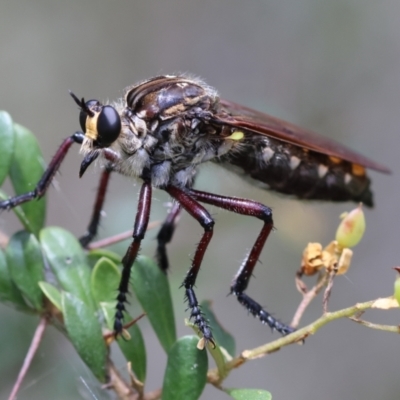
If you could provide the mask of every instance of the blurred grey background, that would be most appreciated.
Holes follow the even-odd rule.
[[[77,108],[68,94],[68,88],[84,98],[115,99],[122,95],[124,87],[157,74],[187,72],[198,75],[217,88],[223,97],[266,112],[329,136],[391,168],[392,177],[371,172],[377,208],[366,211],[367,233],[356,249],[352,266],[347,275],[336,279],[330,304],[331,311],[391,294],[395,275],[391,267],[399,264],[399,191],[400,23],[400,2],[391,0],[307,0],[241,1],[233,0],[173,1],[105,1],[57,2],[48,0],[26,1],[1,0],[0,9],[0,108],[8,111],[15,121],[28,127],[37,135],[46,161],[50,160],[62,139],[79,129]],[[339,320],[323,328],[302,346],[293,345],[265,358],[251,362],[234,371],[225,383],[226,387],[253,387],[271,390],[274,399],[399,399],[399,336],[368,329],[347,320]],[[294,285],[294,274],[299,266],[302,250],[309,240],[327,243],[333,238],[341,213],[352,208],[352,204],[306,203],[280,197],[255,188],[227,171],[208,165],[202,169],[197,187],[208,191],[251,198],[273,207],[277,230],[268,241],[248,291],[279,318],[289,323],[300,300]],[[217,222],[214,236],[197,283],[199,298],[213,299],[215,311],[226,328],[235,334],[238,351],[257,346],[279,337],[247,314],[234,298],[227,296],[231,279],[258,234],[262,224],[257,220],[211,209]],[[54,329],[50,328],[20,392],[19,399],[103,399],[109,398],[76,355],[71,345]],[[63,165],[56,184],[48,193],[48,225],[60,225],[79,236],[86,230],[99,173],[94,167],[78,180],[80,157],[75,146]],[[6,398],[17,375],[38,320],[0,305],[0,398]],[[201,228],[185,214],[169,249],[172,267],[170,275],[180,335],[192,333],[184,324],[183,292],[179,287],[201,234]],[[105,237],[131,228],[136,210],[138,183],[114,175],[109,192],[100,237]],[[161,387],[165,356],[146,321],[141,321],[149,355],[147,390]],[[380,323],[399,324],[400,312],[396,310],[391,312],[368,312],[364,318]],[[155,192],[151,220],[163,219],[168,198],[164,193]],[[0,215],[0,230],[12,234],[19,226],[12,213]],[[303,326],[319,317],[322,311],[322,300],[318,299],[307,311],[302,321]],[[154,255],[156,231],[149,231],[141,254]],[[227,395],[208,386],[202,399],[228,399]],[[126,242],[115,248],[122,253],[127,246]],[[117,363],[122,371],[125,367],[121,358]]]

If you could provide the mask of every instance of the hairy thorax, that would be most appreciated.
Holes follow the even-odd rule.
[[[165,87],[165,77],[160,77],[126,89],[125,100],[125,107],[122,102],[114,104],[121,116],[122,126],[122,131],[118,139],[109,147],[119,155],[119,160],[113,165],[113,169],[125,175],[142,178],[149,177],[155,187],[162,187],[171,184],[181,187],[191,187],[196,172],[196,168],[199,164],[225,154],[235,146],[235,140],[225,139],[230,133],[229,129],[224,136],[223,128],[209,123],[208,119],[211,114],[215,112],[219,99],[215,91],[204,84],[198,84],[192,80],[177,79]]]

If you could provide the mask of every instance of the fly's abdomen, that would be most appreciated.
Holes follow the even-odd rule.
[[[276,140],[255,135],[251,140],[243,142],[224,160],[241,168],[245,174],[267,185],[269,189],[282,193],[292,195],[302,199],[326,200],[331,201],[350,201],[361,202],[368,206],[373,207],[373,197],[370,188],[370,180],[367,176],[365,170],[362,166],[334,157],[312,151],[290,144]]]

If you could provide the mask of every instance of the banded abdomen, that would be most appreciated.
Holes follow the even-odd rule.
[[[335,201],[350,201],[361,202],[368,206],[373,207],[373,197],[370,187],[370,180],[366,174],[365,168],[354,163],[313,151],[288,143],[270,138],[263,135],[251,134],[245,134],[246,138],[227,155],[222,157],[222,161],[240,167],[245,174],[267,185],[269,189],[282,193],[292,195],[302,199],[309,199]]]

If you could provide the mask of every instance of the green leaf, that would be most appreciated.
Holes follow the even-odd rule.
[[[27,231],[20,231],[13,235],[10,240],[6,249],[6,256],[10,274],[14,282],[24,296],[35,310],[42,310],[43,306],[43,295],[41,290],[38,285],[38,282],[44,279],[44,267],[43,258],[40,246],[35,236]]]
[[[223,380],[229,375],[230,370],[228,367],[226,362],[231,360],[232,358],[227,352],[226,350],[218,345],[218,342],[215,342],[215,345],[209,341],[207,344],[206,342],[207,349],[214,360],[216,364],[220,378]],[[204,346],[204,339],[203,335],[197,326],[192,322],[185,318],[185,325],[191,327],[203,342],[200,346]]]
[[[214,337],[219,346],[222,346],[231,356],[235,356],[235,341],[233,336],[228,332],[224,328],[217,319],[214,313],[211,308],[211,302],[206,300],[206,301],[201,302],[201,309],[209,323]]]
[[[164,350],[168,352],[171,347],[176,340],[176,334],[175,323],[169,284],[166,276],[154,262],[153,260],[145,257],[138,257],[132,269],[131,279],[130,279],[133,289],[151,324]]]
[[[271,393],[264,390],[256,389],[225,389],[226,394],[227,393],[236,400],[270,400],[273,398],[272,397]]]
[[[14,124],[14,134],[15,138],[14,151],[10,167],[9,174],[12,184],[17,195],[25,193],[33,190],[40,179],[44,171],[44,163],[39,146],[35,137],[29,130],[17,124]],[[20,218],[21,222],[27,230],[33,233],[37,236],[44,224],[45,216],[45,199],[28,202],[21,205],[25,218]]]
[[[39,281],[39,286],[42,291],[45,295],[52,303],[55,307],[61,311],[62,311],[61,296],[61,292],[54,286],[47,282],[41,281],[40,283]]]
[[[121,263],[121,256],[114,252],[106,249],[96,249],[88,252],[87,256],[87,260],[88,260],[90,266],[94,267],[94,266],[100,258],[105,257],[107,258],[117,265]]]
[[[104,257],[100,258],[93,268],[91,276],[91,288],[92,294],[96,303],[105,302],[115,302],[116,297],[118,292],[117,291],[120,282],[121,274],[116,265],[111,261]]]
[[[106,364],[107,348],[103,338],[100,324],[95,312],[77,297],[70,293],[62,292],[61,301],[65,325],[70,339],[75,348],[82,359],[87,365],[98,379],[102,382],[106,382]]]
[[[17,206],[12,209],[24,227],[30,226],[30,223],[21,206]],[[4,192],[0,190],[0,200],[8,200],[9,198],[9,196]]]
[[[51,267],[59,282],[62,289],[73,294],[80,299],[94,311],[96,308],[91,294],[90,281],[91,270],[87,264],[85,255],[80,244],[72,234],[62,228],[54,227],[49,227],[40,231],[40,240],[42,247]]]
[[[0,186],[2,185],[9,172],[10,167],[14,150],[14,136],[13,123],[11,118],[9,114],[4,111],[0,111],[0,140],[1,146],[0,169]]]
[[[21,293],[15,284],[12,280],[7,264],[5,253],[0,248],[0,301],[6,303],[12,303],[16,306],[22,310],[26,311],[30,310],[23,297]]]
[[[179,339],[172,347],[168,355],[168,360],[164,378],[162,397],[163,400],[174,400],[178,399],[195,400],[199,398],[206,384],[208,364],[207,352],[203,351],[197,349],[198,338],[195,336],[186,336]]]
[[[113,331],[114,319],[116,309],[115,305],[117,305],[115,301],[111,302],[101,302],[100,304],[100,308],[103,313],[105,320],[107,328],[111,331]]]

